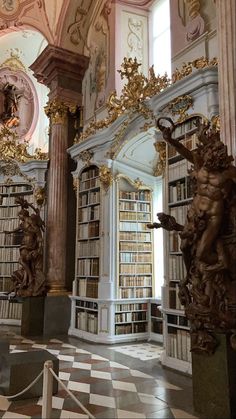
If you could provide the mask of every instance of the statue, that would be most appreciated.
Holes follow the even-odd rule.
[[[35,208],[33,204],[28,203],[24,198],[20,197],[15,200],[22,207],[18,214],[20,221],[20,225],[12,231],[5,231],[5,234],[9,234],[17,232],[21,232],[23,235],[22,241],[20,247],[20,251],[19,264],[21,265],[20,269],[14,271],[11,278],[14,284],[12,291],[15,295],[24,297],[29,296],[43,296],[46,292],[46,286],[45,277],[43,271],[43,238],[42,233],[44,230],[45,225],[42,219],[41,220],[39,209]],[[35,211],[30,216],[28,209],[31,208]]]
[[[163,139],[172,146],[186,159],[193,164],[189,174],[193,184],[193,199],[187,213],[187,217],[184,227],[177,223],[174,218],[165,214],[157,214],[160,222],[148,226],[152,228],[163,228],[180,232],[181,244],[181,249],[187,273],[185,278],[180,281],[179,288],[179,296],[181,304],[185,306],[185,313],[191,323],[192,351],[211,354],[215,350],[217,343],[214,333],[234,332],[236,328],[236,253],[235,249],[236,241],[236,168],[232,163],[234,157],[227,155],[227,147],[221,142],[219,132],[209,128],[209,124],[202,124],[198,121],[198,138],[199,142],[195,150],[190,150],[171,136],[176,127],[170,118],[158,118],[157,127],[162,131]],[[162,125],[161,120],[167,121],[171,125]]]
[[[9,128],[15,127],[19,125],[19,117],[17,114],[18,110],[19,100],[22,95],[23,91],[22,90],[18,90],[16,86],[9,83],[8,83],[4,86],[3,90],[4,96],[4,111],[2,115],[1,114],[1,119],[5,125]]]

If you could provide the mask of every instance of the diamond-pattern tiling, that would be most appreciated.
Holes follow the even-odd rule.
[[[138,370],[133,369],[114,361],[64,342],[58,339],[40,340],[35,341],[27,339],[13,333],[8,332],[10,343],[10,351],[33,351],[41,349],[48,351],[59,358],[59,377],[66,386],[92,415],[98,418],[162,418],[184,418],[189,419],[195,417],[182,410],[169,405],[161,396],[161,389],[165,392],[172,391],[179,392],[180,388],[162,380],[158,380],[151,375]],[[0,397],[0,418],[41,418],[42,398],[16,401],[8,401],[5,397]],[[88,418],[87,414],[69,397],[65,390],[59,386],[59,393],[53,397],[52,406],[52,418]],[[155,395],[160,393],[160,398]]]

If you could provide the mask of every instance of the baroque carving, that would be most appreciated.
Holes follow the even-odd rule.
[[[26,68],[20,59],[20,52],[18,48],[14,48],[16,49],[10,49],[10,57],[5,60],[0,66],[0,68],[2,68],[6,67],[14,71],[21,70],[26,72],[27,71]]]
[[[12,273],[11,278],[13,282],[13,287],[12,291],[15,295],[24,297],[46,295],[46,280],[43,271],[43,237],[42,233],[44,232],[45,224],[40,215],[40,210],[26,200],[22,197],[16,198],[16,203],[20,205],[21,209],[18,214],[20,222],[19,226],[12,231],[5,231],[5,234],[17,233],[21,233],[23,237],[19,250],[20,254],[19,261],[20,268]],[[34,212],[30,215],[29,211],[30,207]]]
[[[0,117],[0,121],[2,121],[5,126],[10,128],[19,126],[20,120],[20,119],[18,115],[18,110],[19,100],[22,96],[23,90],[19,90],[15,85],[9,83],[5,83],[7,84],[3,87],[2,91],[4,95],[4,111]]]
[[[28,142],[24,141],[25,142],[19,141],[17,133],[11,130],[4,125],[0,131],[0,160],[7,162],[14,160],[18,162],[26,162],[30,160],[47,160],[48,158],[47,153],[41,153],[40,149],[36,149],[36,153],[34,155],[30,155],[28,151]]]
[[[101,165],[99,169],[99,175],[100,181],[102,185],[106,192],[107,192],[112,183],[113,179],[113,177],[111,171],[106,165]]]
[[[49,117],[52,124],[60,124],[64,125],[66,121],[68,110],[69,110],[68,105],[67,105],[63,102],[62,102],[57,99],[51,101],[44,109],[47,116]]]
[[[90,162],[94,154],[91,150],[85,150],[80,153],[79,154],[78,158],[87,164],[85,165],[90,165]]]
[[[184,121],[187,117],[188,116],[187,112],[192,106],[193,108],[193,100],[191,96],[189,95],[183,95],[176,98],[168,104],[167,108],[164,108],[174,116],[178,115],[180,117],[175,121],[180,123],[180,122]]]
[[[154,143],[154,146],[159,156],[158,161],[157,163],[153,174],[157,177],[158,176],[163,176],[165,171],[166,165],[166,143],[162,141],[158,141]]]
[[[163,139],[170,145],[176,148],[179,154],[192,163],[192,168],[189,173],[193,183],[193,199],[188,211],[185,225],[178,224],[174,217],[164,214],[158,214],[159,222],[148,227],[155,228],[162,227],[170,231],[178,231],[181,239],[181,248],[186,269],[186,277],[179,282],[179,296],[181,304],[185,306],[185,313],[191,324],[192,348],[194,352],[210,354],[214,353],[217,343],[214,333],[232,333],[231,342],[235,342],[236,338],[235,332],[236,326],[236,246],[236,168],[232,163],[233,157],[228,155],[226,146],[220,139],[220,132],[209,127],[210,123],[204,124],[199,122],[198,129],[198,144],[196,149],[191,151],[171,136],[176,127],[170,118],[158,118],[157,127],[162,131]],[[165,120],[165,125],[160,121]]]

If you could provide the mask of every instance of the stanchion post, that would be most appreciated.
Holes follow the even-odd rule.
[[[52,405],[53,385],[53,377],[49,369],[52,368],[53,370],[53,362],[49,360],[44,363],[43,385],[42,409],[42,419],[47,419],[51,417]]]

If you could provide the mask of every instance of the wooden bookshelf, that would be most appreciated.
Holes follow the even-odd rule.
[[[19,225],[18,213],[21,207],[15,203],[16,197],[21,196],[26,198],[29,202],[33,202],[33,195],[32,186],[28,184],[18,182],[20,183],[1,184],[0,187],[0,292],[9,292],[12,287],[11,276],[13,272],[19,268],[18,260],[19,258],[19,247],[21,242],[22,236],[20,233],[15,233],[7,235],[3,232],[10,231],[18,227]],[[22,306],[23,305],[11,302],[7,300],[0,300],[0,324],[6,324],[19,325],[20,323],[22,311]]]

